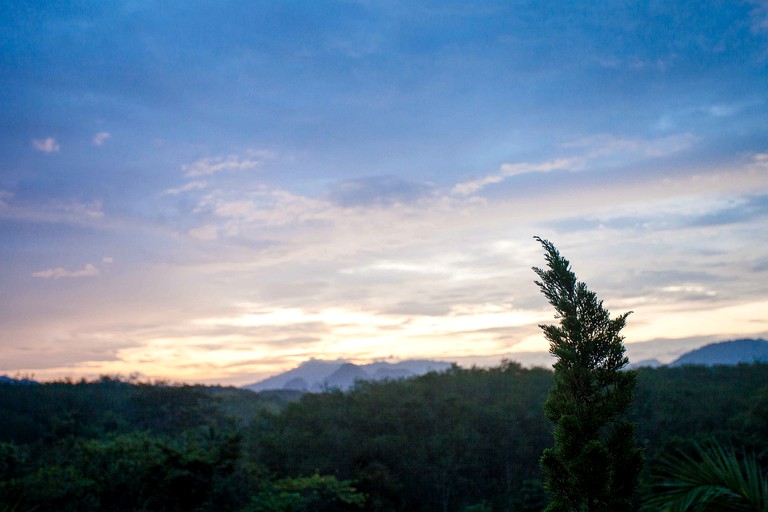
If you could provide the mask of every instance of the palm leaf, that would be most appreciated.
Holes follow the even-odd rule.
[[[657,479],[653,489],[653,494],[645,503],[644,510],[651,511],[677,512],[722,511],[743,511],[768,512],[768,481],[754,458],[736,452],[715,442],[711,442],[704,445],[698,444],[694,445],[694,454],[689,454],[680,452],[662,459],[657,469]]]

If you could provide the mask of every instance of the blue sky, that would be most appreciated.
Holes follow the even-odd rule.
[[[137,2],[5,2],[0,8],[0,296],[0,372],[33,374],[40,379],[137,372],[148,378],[243,384],[286,369],[311,357],[361,361],[423,357],[489,365],[509,356],[535,362],[547,347],[536,324],[554,320],[533,282],[531,266],[544,264],[533,234],[553,240],[578,273],[616,313],[633,310],[626,333],[630,356],[667,358],[708,341],[768,334],[768,10],[766,2],[264,2],[237,1]]]

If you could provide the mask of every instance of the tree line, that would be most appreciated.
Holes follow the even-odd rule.
[[[233,388],[131,383],[114,377],[91,381],[49,383],[36,386],[0,385],[0,510],[231,511],[304,510],[451,511],[541,511],[547,503],[538,457],[552,445],[552,428],[542,406],[553,383],[552,370],[526,369],[510,361],[491,368],[457,368],[408,380],[361,383],[351,391],[315,394],[257,393]],[[715,439],[753,454],[761,468],[768,466],[768,365],[744,365],[732,367],[643,368],[638,371],[636,397],[626,418],[637,425],[637,441],[646,454],[634,509],[652,492],[654,468],[671,452],[693,452],[696,444]]]
[[[539,288],[554,308],[559,325],[541,325],[556,361],[552,370],[527,369],[508,361],[493,369],[458,369],[407,380],[361,383],[350,392],[332,391],[315,395],[276,393],[258,395],[232,388],[136,384],[105,377],[96,382],[58,383],[41,386],[0,386],[0,409],[7,415],[0,427],[0,512],[24,510],[207,511],[271,512],[284,511],[491,511],[602,512],[637,509],[666,511],[733,510],[768,511],[768,482],[766,478],[768,407],[768,365],[629,371],[621,333],[630,312],[613,318],[586,284],[578,281],[568,262],[549,241],[536,237],[545,250],[546,270],[534,267]]]

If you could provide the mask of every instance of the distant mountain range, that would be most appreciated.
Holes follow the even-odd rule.
[[[327,361],[312,359],[295,368],[283,373],[243,387],[255,391],[261,391],[277,389],[287,389],[303,391],[316,392],[332,389],[349,390],[357,381],[390,380],[413,377],[432,372],[441,372],[451,368],[450,363],[427,360],[410,360],[397,363],[378,362],[364,365],[357,365],[344,360]]]
[[[452,367],[451,363],[429,360],[409,360],[396,363],[379,362],[362,365],[357,365],[341,359],[332,361],[311,359],[288,371],[243,387],[252,391],[285,390],[304,392],[319,392],[331,389],[348,390],[358,381],[392,380],[419,376],[431,372],[443,372]],[[762,363],[768,364],[768,341],[761,339],[739,339],[709,344],[684,353],[666,366],[674,367],[688,365],[700,365],[705,366]],[[36,381],[25,378],[17,379],[0,375],[0,385],[38,385]],[[631,364],[632,368],[665,366],[658,359],[647,359]],[[546,366],[539,361],[533,365]]]
[[[691,365],[711,366],[720,365],[730,365],[760,363],[768,363],[768,341],[761,339],[739,339],[737,340],[727,341],[708,344],[701,347],[684,353],[666,365],[672,367]],[[633,368],[666,366],[657,359],[646,359],[629,365]]]
[[[26,378],[18,379],[11,378],[6,376],[0,375],[0,385],[4,384],[11,385],[36,385],[40,383]]]
[[[332,389],[348,390],[358,381],[395,379],[415,377],[433,371],[444,371],[451,367],[450,363],[427,360],[413,360],[396,363],[379,362],[365,365],[356,365],[344,360],[327,361],[312,359],[295,368],[283,373],[243,387],[255,391],[261,391],[281,389],[316,392]],[[768,364],[768,341],[761,339],[741,339],[710,344],[683,354],[667,366],[700,365],[706,366],[746,364],[762,362]],[[658,359],[648,359],[631,364],[631,368],[665,366]]]
[[[708,366],[719,365],[734,365],[742,363],[768,363],[768,341],[761,339],[740,339],[731,341],[710,344],[684,354],[668,365],[671,366],[696,365]]]

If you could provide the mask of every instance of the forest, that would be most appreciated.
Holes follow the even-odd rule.
[[[240,512],[354,510],[391,511],[540,511],[546,503],[539,461],[543,450],[552,445],[552,427],[542,407],[552,383],[552,370],[537,368],[527,369],[507,360],[492,368],[458,368],[411,379],[360,383],[352,391],[305,394],[297,392],[253,392],[236,388],[138,382],[117,377],[27,385],[0,384],[0,512],[53,511],[235,511]],[[634,509],[639,509],[653,492],[656,470],[670,454],[690,452],[699,443],[715,441],[751,458],[764,472],[768,464],[768,364],[711,367],[695,366],[638,369],[636,397],[626,417],[636,425],[637,439],[644,458]]]

